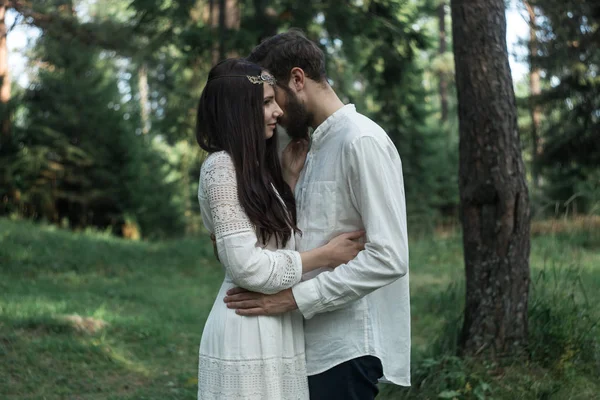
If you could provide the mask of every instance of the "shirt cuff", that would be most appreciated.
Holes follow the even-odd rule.
[[[322,310],[321,296],[319,294],[317,286],[317,282],[314,278],[300,283],[292,287],[292,292],[300,313],[301,312],[305,319],[309,319]]]

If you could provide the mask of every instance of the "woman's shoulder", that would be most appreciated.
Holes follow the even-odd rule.
[[[233,162],[230,155],[224,151],[218,151],[220,152],[211,153],[202,163],[200,175],[200,185],[206,187],[216,184],[231,183],[235,183],[235,170]]]
[[[231,157],[226,151],[217,151],[219,152],[215,152],[208,155],[203,163],[203,165],[223,164],[233,164]]]
[[[208,171],[216,169],[227,168],[233,168],[233,162],[230,155],[225,151],[220,151],[209,154],[203,162],[201,168],[202,172]]]

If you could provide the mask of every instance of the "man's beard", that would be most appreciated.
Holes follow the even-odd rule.
[[[307,110],[305,106],[301,103],[293,92],[289,88],[285,87],[282,89],[285,91],[286,97],[285,114],[282,123],[288,135],[293,139],[309,139],[309,128],[312,116]]]

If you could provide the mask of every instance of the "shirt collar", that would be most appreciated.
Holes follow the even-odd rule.
[[[355,113],[357,108],[352,104],[347,104],[342,107],[335,112],[331,115],[322,123],[316,129],[311,136],[311,147],[316,149],[320,144],[325,136],[338,121],[345,116],[351,113]]]

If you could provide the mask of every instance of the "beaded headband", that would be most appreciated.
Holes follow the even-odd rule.
[[[222,78],[237,77],[245,77],[253,84],[259,84],[266,83],[272,86],[276,85],[276,81],[274,77],[266,73],[256,76],[246,75],[223,75],[211,78],[209,81]]]

